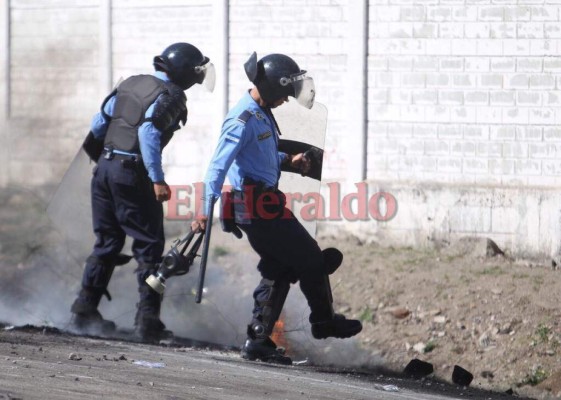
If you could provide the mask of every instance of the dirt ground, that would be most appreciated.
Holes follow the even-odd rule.
[[[400,400],[405,399],[428,400],[444,399],[503,400],[512,396],[451,385],[433,380],[413,380],[391,375],[324,366],[302,365],[278,365],[242,360],[237,351],[179,341],[173,344],[147,345],[116,338],[110,339],[72,336],[53,328],[24,327],[0,329],[0,399],[12,400],[77,399],[155,399],[178,400],[186,399],[245,400],[280,399],[349,400]]]
[[[492,249],[485,239],[465,239],[439,249],[419,249],[382,247],[333,230],[320,228],[317,239],[322,247],[338,247],[345,255],[344,265],[331,277],[336,311],[361,320],[365,328],[349,346],[322,340],[322,355],[333,354],[323,359],[326,364],[335,363],[346,354],[358,366],[363,363],[381,365],[400,372],[410,360],[417,358],[434,364],[434,378],[450,382],[455,364],[475,375],[471,387],[503,392],[510,390],[517,395],[538,398],[561,398],[561,329],[559,325],[561,273],[545,261],[515,260]],[[0,263],[3,273],[0,285],[0,320],[15,324],[27,323],[65,328],[68,310],[81,276],[80,259],[69,253],[45,215],[45,196],[17,188],[0,192]],[[197,340],[196,335],[231,346],[241,345],[251,302],[251,292],[258,279],[254,266],[256,259],[245,239],[241,241],[225,236],[216,228],[208,284],[207,303],[194,311],[189,319],[200,318],[199,326],[215,318],[217,309],[225,323],[221,328],[209,323],[210,330],[179,332]],[[307,356],[307,348],[297,345],[309,340],[309,334],[304,338],[293,335],[294,331],[308,331],[307,322],[300,320],[295,329],[288,314],[286,341],[295,359]],[[165,310],[184,308],[186,304],[177,302],[188,298],[192,310],[192,294],[170,288]],[[134,312],[134,306],[118,310],[119,299],[101,311],[119,322],[117,317],[123,315],[130,321]],[[115,287],[125,280],[135,291],[130,274],[115,273]],[[166,227],[170,239],[184,228],[185,223]],[[296,302],[305,310],[302,297],[290,298],[285,308],[290,312]],[[218,288],[229,297],[227,301],[213,297],[212,288]],[[239,316],[228,307],[243,308]],[[209,332],[220,331],[216,339]],[[213,276],[219,268],[222,274]],[[231,327],[231,335],[224,334]]]
[[[337,300],[337,309],[362,320],[365,328],[358,338],[364,348],[378,353],[391,368],[401,369],[414,357],[434,364],[435,376],[450,382],[455,364],[474,374],[473,386],[502,392],[511,389],[514,393],[537,398],[561,398],[561,350],[560,301],[561,273],[544,262],[511,259],[508,255],[496,254],[485,239],[465,239],[439,250],[425,250],[406,248],[382,248],[351,237],[342,238],[326,235],[319,240],[326,245],[336,245],[344,251],[347,271],[338,271],[333,278],[334,295]]]

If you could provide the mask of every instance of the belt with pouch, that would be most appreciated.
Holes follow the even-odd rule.
[[[242,184],[243,190],[244,191],[247,189],[252,189],[257,193],[274,193],[278,191],[278,185],[271,186],[267,186],[264,182],[254,180],[254,179],[248,177],[244,177]]]
[[[125,166],[133,166],[142,163],[142,157],[140,154],[130,153],[118,150],[108,148],[104,148],[102,153],[102,157],[107,160],[118,160]]]

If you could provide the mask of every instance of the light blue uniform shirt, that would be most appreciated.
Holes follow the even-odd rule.
[[[147,121],[140,126],[138,132],[140,149],[145,167],[152,182],[160,182],[164,181],[164,176],[160,148],[160,144],[161,132],[155,128],[151,121]],[[100,111],[92,118],[91,129],[94,136],[98,139],[103,139],[106,134],[109,122]],[[115,105],[115,95],[105,103],[104,112],[108,115],[112,117]],[[155,71],[154,76],[164,81],[170,81],[165,73],[160,71]],[[159,98],[154,103],[150,105],[145,114],[145,118],[150,118],[153,113],[155,105]],[[116,153],[127,154],[126,152],[122,152],[116,151]]]
[[[268,186],[276,186],[280,175],[280,165],[287,155],[278,151],[278,133],[274,122],[250,95],[247,91],[239,102],[229,111],[223,124],[220,138],[215,152],[210,163],[205,179],[206,196],[204,214],[208,215],[209,196],[219,197],[226,175],[235,190],[241,190],[244,177],[249,177]]]

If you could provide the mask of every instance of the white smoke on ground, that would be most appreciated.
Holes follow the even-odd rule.
[[[71,316],[70,307],[80,287],[84,262],[93,243],[90,220],[75,217],[70,225],[74,228],[69,237],[55,229],[45,213],[46,202],[42,196],[17,188],[9,188],[1,192],[0,224],[0,267],[4,271],[0,289],[0,321],[16,325],[45,325],[68,329]],[[256,266],[258,258],[248,245],[246,238],[240,240],[223,233],[216,224],[213,234],[202,304],[194,303],[200,258],[195,263],[188,274],[168,279],[161,314],[162,322],[179,337],[239,348],[244,343],[253,305],[253,291],[260,279]],[[308,321],[309,309],[298,285],[293,285],[283,311],[289,355],[296,360],[306,359],[315,364],[345,367],[379,367],[382,361],[378,356],[362,349],[355,338],[344,340],[335,339],[317,340],[312,338]],[[119,328],[132,331],[138,296],[135,268],[136,264],[133,259],[128,265],[116,268],[108,288],[114,300],[102,299],[99,310],[105,318],[115,321]],[[187,233],[188,222],[165,222],[168,242]],[[127,243],[123,252],[130,253]]]
[[[3,278],[0,284],[0,321],[15,324],[59,325],[68,319],[69,301],[72,286],[80,279],[79,265],[72,252],[68,251],[62,236],[53,229],[45,213],[45,202],[43,196],[34,191],[13,187],[3,188],[0,194],[0,245],[0,266]]]

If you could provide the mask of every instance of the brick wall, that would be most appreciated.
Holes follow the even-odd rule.
[[[225,112],[250,86],[242,67],[253,50],[260,56],[273,52],[288,53],[316,79],[317,100],[329,108],[324,178],[342,183],[343,190],[352,190],[356,181],[367,179],[371,195],[379,190],[395,191],[400,207],[396,218],[383,224],[372,220],[349,227],[357,234],[417,245],[464,235],[489,236],[513,251],[546,254],[561,253],[561,226],[557,190],[561,182],[561,77],[560,0],[368,0],[285,0],[279,3],[256,0],[137,0],[53,0],[12,0],[0,10],[0,20],[5,22],[0,38],[10,51],[0,55],[2,122],[4,128],[0,134],[0,185],[14,182],[31,186],[58,181],[75,153],[102,99],[119,77],[152,72],[152,57],[173,41],[191,41],[217,62],[217,92],[211,95],[198,86],[188,92],[189,121],[164,153],[166,176],[171,184],[185,184],[202,180]]]
[[[411,1],[375,0],[370,5],[369,78],[369,121],[368,176],[377,179],[508,186],[524,185],[554,187],[559,186],[561,175],[561,131],[558,126],[561,121],[561,88],[559,84],[561,33],[559,2],[530,0],[493,2],[489,1],[433,1],[420,3]]]
[[[99,18],[97,1],[59,1],[51,2],[11,0],[9,14],[10,25],[9,90],[7,94],[10,108],[7,120],[8,130],[9,162],[3,162],[9,169],[9,180],[29,185],[44,183],[57,179],[72,155],[77,151],[77,142],[87,128],[87,121],[98,100],[96,82],[99,64],[97,48]]]
[[[216,51],[213,46],[212,1],[196,1],[184,2],[173,0],[158,1],[150,0],[137,1],[123,0],[113,0],[111,29],[113,40],[112,46],[113,74],[114,80],[136,74],[153,72],[152,60],[155,55],[160,54],[169,44],[177,42],[188,42],[196,46],[206,55],[213,59]],[[176,133],[173,140],[165,150],[163,156],[166,179],[169,184],[184,184],[200,181],[204,172],[204,166],[211,154],[211,150],[208,145],[210,139],[214,136],[212,120],[221,117],[215,113],[217,100],[200,85],[196,85],[187,91],[188,124]]]
[[[272,53],[283,53],[289,55],[314,78],[317,91],[316,101],[328,105],[329,114],[328,135],[326,145],[326,176],[333,178],[343,178],[345,171],[345,155],[336,150],[342,146],[344,135],[338,133],[344,131],[345,120],[347,116],[347,101],[343,82],[346,69],[348,43],[345,41],[348,24],[347,12],[351,2],[347,1],[291,0],[280,2],[265,2],[257,0],[231,1],[230,16],[230,104],[237,102],[243,91],[251,86],[244,72],[243,65],[254,50],[259,57]]]

